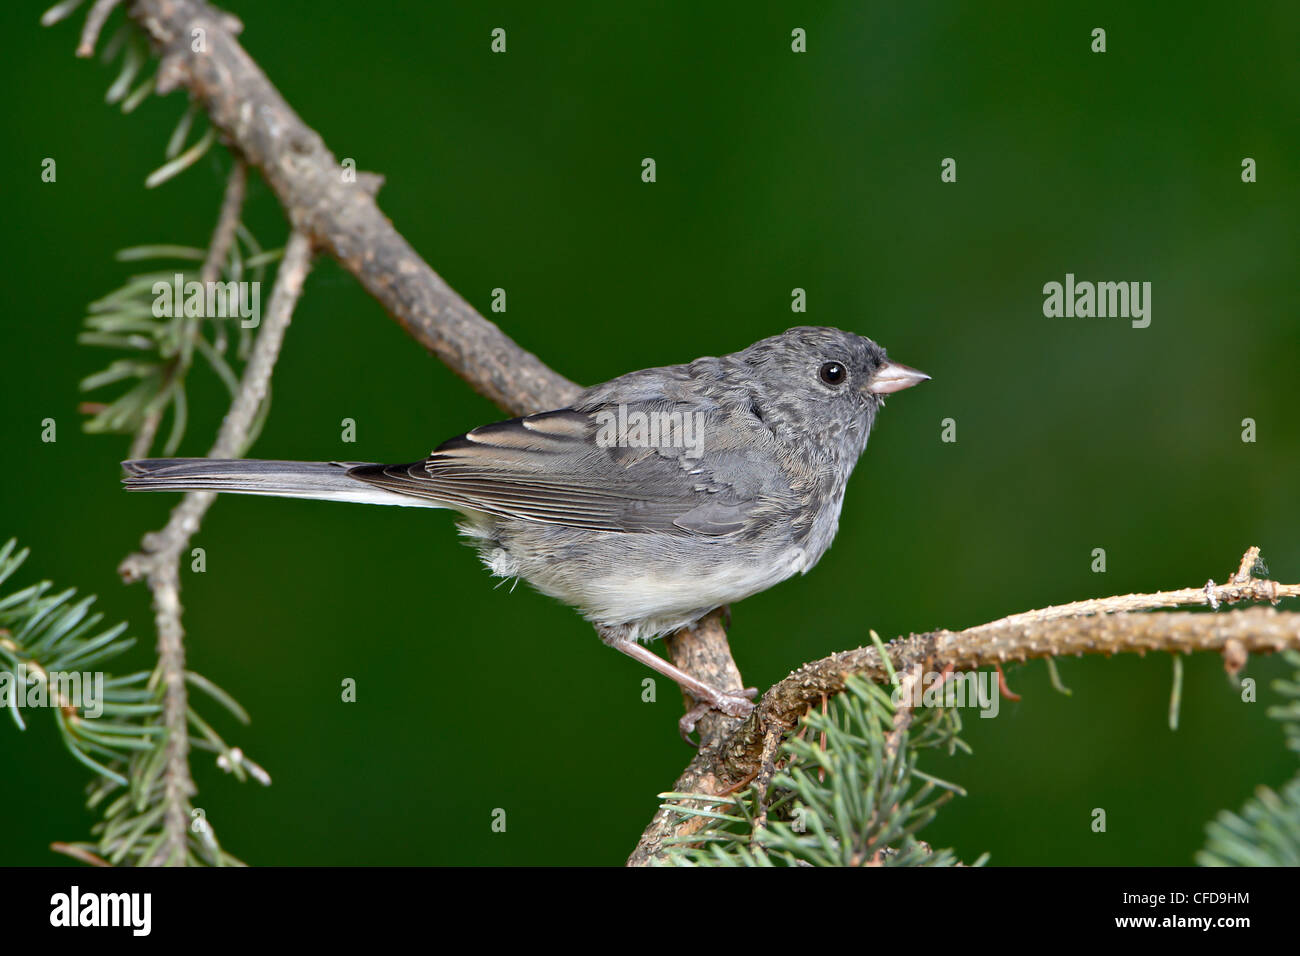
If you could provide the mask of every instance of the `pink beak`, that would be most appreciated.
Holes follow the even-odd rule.
[[[890,394],[916,385],[931,378],[929,375],[913,368],[891,361],[886,361],[871,378],[863,390],[875,394]]]

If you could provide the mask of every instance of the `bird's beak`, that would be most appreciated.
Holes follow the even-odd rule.
[[[929,375],[910,367],[891,361],[886,361],[876,372],[862,389],[867,392],[880,395],[892,393],[911,387],[931,378]]]

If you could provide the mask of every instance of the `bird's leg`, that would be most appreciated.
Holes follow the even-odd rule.
[[[693,677],[639,643],[624,636],[612,629],[598,628],[601,638],[606,644],[643,663],[658,672],[672,679],[708,709],[716,709],[731,717],[746,717],[754,708],[751,698],[757,695],[757,688],[746,688],[738,694],[719,690]],[[698,719],[698,707],[687,714]]]

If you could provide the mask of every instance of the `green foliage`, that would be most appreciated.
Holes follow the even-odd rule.
[[[684,817],[700,818],[704,826],[667,851],[666,864],[692,866],[857,866],[949,866],[958,862],[950,850],[935,851],[915,837],[943,803],[963,790],[917,769],[918,752],[928,749],[968,750],[959,737],[960,719],[955,709],[917,708],[909,727],[894,731],[895,708],[886,690],[865,680],[850,677],[845,692],[831,700],[826,713],[810,710],[801,723],[801,730],[781,745],[777,772],[763,793],[755,786],[734,796],[704,799],[687,794],[662,794],[669,802],[663,805]]]
[[[170,268],[131,275],[123,286],[90,304],[79,343],[130,352],[80,382],[83,392],[125,382],[127,390],[95,411],[84,427],[87,432],[134,434],[171,410],[171,427],[162,454],[174,455],[183,436],[187,420],[186,379],[197,353],[225,384],[233,399],[239,379],[231,363],[245,361],[252,344],[251,330],[237,319],[183,314],[155,316],[156,283],[167,287],[159,294],[172,304],[172,286],[200,280],[199,270],[206,253],[201,249],[167,244],[124,249],[117,254],[118,261],[171,260]],[[223,273],[223,281],[238,282],[247,277],[261,284],[266,266],[281,255],[281,249],[265,253],[252,235],[240,225]],[[255,440],[270,407],[265,401],[250,435],[249,443]]]
[[[171,304],[171,292],[154,293],[155,285],[200,281],[206,250],[180,245],[157,244],[120,250],[116,259],[127,262],[151,259],[168,260],[167,268],[131,275],[122,286],[90,304],[79,343],[128,352],[81,382],[83,392],[126,382],[126,389],[110,401],[94,403],[84,427],[87,432],[143,435],[137,454],[148,454],[160,419],[170,411],[171,425],[161,453],[174,455],[185,432],[187,417],[186,379],[197,353],[234,395],[239,379],[231,365],[246,359],[252,340],[249,328],[233,318],[191,314],[156,315],[155,305],[164,297]],[[105,45],[102,60],[109,64],[120,58],[119,72],[106,93],[106,101],[130,112],[155,89],[156,71],[141,79],[154,66],[144,34],[130,23],[123,23]],[[206,115],[191,103],[179,120],[164,149],[166,162],[147,177],[145,184],[149,189],[173,178],[200,160],[217,141],[215,127],[210,127],[187,147],[195,120]],[[241,223],[214,280],[225,282],[263,282],[266,266],[282,255],[282,250],[264,251],[254,236]],[[63,4],[46,14],[47,24],[70,15],[76,4]],[[264,402],[250,438],[250,445],[263,424],[270,400]]]
[[[143,32],[129,21],[120,25],[103,47],[99,58],[106,66],[118,61],[117,74],[105,93],[105,103],[119,106],[124,115],[133,112],[157,87],[158,76],[155,59],[150,54],[149,41]],[[151,188],[169,180],[197,162],[216,141],[216,127],[209,127],[192,146],[185,148],[194,121],[200,112],[192,102],[169,139],[165,151],[167,162],[144,181],[147,188]],[[80,6],[81,0],[63,0],[43,13],[41,21],[44,26],[50,26],[68,18]]]
[[[3,702],[19,730],[26,729],[21,706],[33,694],[44,700],[71,755],[97,773],[124,786],[128,780],[109,765],[122,763],[133,751],[150,749],[161,729],[138,720],[160,711],[155,694],[147,688],[148,671],[104,680],[101,716],[94,718],[85,716],[85,708],[70,703],[67,684],[51,686],[49,675],[91,671],[120,655],[135,643],[134,638],[122,638],[126,623],[100,629],[103,614],[90,612],[94,596],[74,600],[75,588],[52,593],[52,582],[43,581],[0,598],[0,660],[9,679]],[[6,581],[29,556],[28,548],[16,553],[16,544],[12,539],[0,549],[0,586]]]
[[[1239,813],[1224,811],[1206,826],[1207,836],[1205,848],[1196,855],[1197,863],[1206,866],[1300,866],[1300,771],[1278,792],[1264,786],[1258,787],[1255,797],[1247,802]],[[1300,653],[1288,650],[1282,657],[1297,670],[1291,680],[1275,680],[1271,686],[1286,702],[1269,708],[1268,714],[1281,722],[1289,749],[1300,754]]]
[[[0,687],[6,688],[3,702],[20,730],[27,728],[21,710],[32,699],[46,703],[40,710],[51,714],[71,755],[97,774],[89,788],[88,807],[101,810],[102,818],[92,829],[94,842],[70,844],[68,850],[80,858],[130,865],[152,860],[164,839],[163,818],[166,807],[167,732],[161,721],[162,695],[158,671],[112,676],[102,670],[136,643],[124,637],[125,623],[102,629],[103,614],[89,612],[95,597],[75,598],[75,588],[55,592],[52,583],[43,581],[9,594],[0,594]],[[217,754],[218,766],[244,780],[250,776],[269,785],[267,772],[227,743],[191,707],[189,715],[191,747]],[[222,850],[207,819],[189,828],[186,863],[228,865],[240,862]],[[209,695],[244,723],[249,719],[241,707],[223,691],[199,675],[186,672],[187,683]],[[0,587],[30,554],[11,540],[0,548]],[[102,680],[102,694],[97,701],[85,690],[97,678]],[[79,693],[73,693],[70,674],[80,675]],[[187,801],[184,810],[194,818],[194,807]]]

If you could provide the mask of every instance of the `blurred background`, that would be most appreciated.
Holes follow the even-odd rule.
[[[1300,582],[1297,266],[1297,5],[1023,4],[1015,13],[974,3],[828,4],[343,4],[229,1],[252,57],[337,156],[386,175],[381,208],[452,287],[529,349],[578,383],[733,350],[797,324],[830,324],[870,336],[934,381],[890,400],[851,484],[836,544],[813,572],[733,607],[732,648],[747,682],[764,688],[803,662],[883,636],[970,625],[1053,602],[1222,581],[1254,543],[1279,581]],[[196,754],[197,798],[228,850],[252,864],[620,864],[692,752],[676,736],[681,697],[663,680],[655,703],[641,702],[642,667],[605,648],[574,612],[523,587],[498,589],[441,513],[232,496],[214,506],[194,544],[207,550],[207,572],[182,577],[189,665],[236,695],[254,718],[246,729],[204,704],[224,734],[272,773],[273,786],[241,785]],[[124,495],[117,483],[127,437],[83,435],[77,403],[119,393],[79,394],[78,381],[117,355],[75,343],[86,306],[140,268],[113,260],[116,249],[146,243],[207,244],[230,161],[222,149],[156,191],[143,189],[185,104],[183,93],[148,100],[128,117],[103,102],[116,70],[73,58],[81,19],[42,30],[37,4],[0,5],[5,142],[4,322],[0,324],[0,540],[15,536],[35,551],[14,585],[47,577],[90,594],[140,639],[130,664],[151,667],[154,637],[146,587],[121,585],[115,565],[165,519],[174,498]],[[999,718],[965,720],[973,756],[930,756],[924,768],[968,788],[921,836],[996,864],[1189,864],[1213,815],[1295,772],[1279,727],[1264,714],[1281,661],[1251,659],[1260,702],[1243,704],[1213,654],[1188,658],[1180,729],[1168,729],[1171,660],[1162,656],[1061,661],[1070,698],[1053,691],[1042,661],[1013,668]],[[500,413],[422,350],[331,260],[311,274],[276,373],[271,414],[253,456],[403,462]],[[58,864],[49,842],[83,839],[96,816],[82,806],[86,773],[38,714],[25,733],[0,725],[0,816],[9,821],[0,864]],[[1044,317],[1042,286],[1077,279],[1152,282],[1152,322]],[[227,404],[220,381],[197,369],[183,454],[204,455]],[[282,245],[286,225],[275,199],[254,175],[245,222],[267,246]],[[807,314],[790,313],[793,288],[807,289]],[[489,313],[493,288],[507,290],[508,312]],[[58,442],[41,443],[41,419],[56,419]],[[506,29],[507,54],[488,50],[495,27]],[[357,443],[341,443],[341,419],[357,421]],[[57,183],[40,181],[43,158],[57,159]],[[641,182],[642,158],[657,160],[657,183]],[[1242,158],[1256,160],[1258,183],[1241,182]],[[339,701],[344,678],[357,680],[357,703]],[[1107,810],[1108,832],[1091,832],[1092,809]],[[957,182],[939,181],[943,158],[956,159]],[[791,52],[793,28],[807,30],[807,53]],[[1106,29],[1107,52],[1090,52],[1094,27]],[[506,833],[491,830],[493,808],[507,810]],[[1092,572],[1093,548],[1105,548],[1107,572]],[[940,441],[944,418],[956,420],[956,442]],[[1257,441],[1242,442],[1242,419],[1257,422]]]

